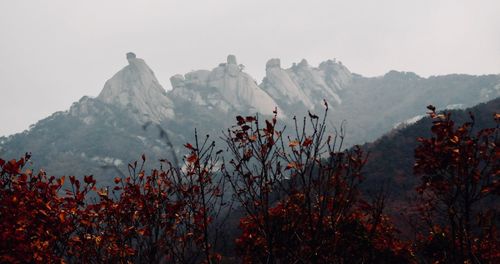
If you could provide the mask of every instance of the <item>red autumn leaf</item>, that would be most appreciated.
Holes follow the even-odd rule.
[[[64,185],[65,180],[65,176],[60,177],[62,178],[57,179],[58,185],[60,185],[60,186]]]
[[[239,125],[243,125],[245,123],[245,119],[241,116],[237,116],[236,118],[237,120],[237,124]]]
[[[96,183],[95,182],[94,178],[93,180],[93,175],[88,175],[90,176],[84,176],[84,182],[88,184]]]
[[[273,134],[274,132],[274,127],[268,120],[264,121],[266,122],[266,133],[269,134]]]
[[[253,116],[247,116],[245,119],[246,122],[252,122],[256,120],[257,119]]]
[[[91,222],[87,220],[83,219],[79,221],[81,222],[80,223],[83,225],[89,227],[87,226],[91,226]]]
[[[106,189],[100,189],[96,191],[98,195],[102,196],[103,197],[107,197],[108,193]]]
[[[59,219],[61,222],[65,222],[65,214],[62,212],[61,212],[58,217],[59,217]]]
[[[309,137],[305,139],[303,143],[303,146],[306,147],[310,146],[313,142],[312,138]]]
[[[237,132],[239,133],[236,133],[236,138],[240,140],[242,140],[246,135],[246,133],[241,132]]]
[[[295,162],[291,162],[287,164],[286,170],[290,169],[294,168],[292,169],[297,169],[299,168],[299,164],[298,164]]]
[[[141,228],[137,230],[137,233],[142,236],[143,236],[148,233],[146,228]]]
[[[198,160],[198,156],[197,155],[193,153],[192,155],[191,153],[191,155],[187,157],[187,162],[189,163],[193,163],[197,161]]]

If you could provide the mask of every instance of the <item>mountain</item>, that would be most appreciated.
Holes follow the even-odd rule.
[[[434,105],[443,108],[457,107],[466,108],[494,99],[500,95],[500,75],[488,75],[476,76],[461,74],[454,74],[442,76],[432,76],[428,78],[422,78],[414,73],[391,71],[383,76],[368,78],[356,76],[351,85],[342,96],[343,104],[335,110],[338,117],[347,120],[347,134],[353,139],[352,143],[358,144],[375,140],[401,122],[422,114],[423,106]]]
[[[266,119],[276,107],[282,123],[292,132],[294,116],[303,117],[309,111],[320,115],[324,112],[323,99],[327,101],[330,107],[328,122],[337,128],[345,123],[345,147],[374,140],[404,122],[408,123],[418,119],[425,105],[469,107],[500,96],[500,75],[471,76],[467,75],[451,75],[423,78],[413,73],[392,71],[382,76],[369,78],[352,72],[338,60],[327,60],[316,67],[303,60],[287,69],[282,67],[279,59],[270,59],[266,64],[266,74],[260,85],[251,77],[233,55],[229,55],[226,61],[211,70],[199,70],[171,77],[171,90],[165,91],[146,62],[132,53],[128,53],[126,66],[109,79],[97,97],[84,97],[73,104],[69,110],[55,113],[49,117],[40,121],[22,133],[0,138],[0,156],[7,158],[19,157],[26,151],[32,152],[35,169],[42,168],[55,175],[68,174],[92,174],[109,180],[119,170],[126,174],[128,162],[139,159],[142,153],[146,154],[151,166],[159,166],[157,159],[181,157],[184,152],[182,144],[194,141],[195,127],[201,142],[208,133],[220,148],[225,148],[220,134],[232,125],[237,115],[251,115],[257,113]]]
[[[129,162],[139,159],[142,152],[153,159],[171,157],[167,142],[158,135],[164,129],[160,126],[166,121],[175,118],[173,110],[173,104],[151,70],[142,59],[136,58],[134,54],[130,53],[126,55],[129,64],[122,69],[106,82],[102,91],[97,98],[84,97],[72,105],[68,111],[58,112],[38,122],[27,131],[0,139],[0,152],[2,157],[19,157],[25,152],[32,152],[33,167],[37,169],[43,169],[55,175],[85,175],[92,174],[100,177],[103,182],[111,181],[112,177],[107,177],[117,174],[116,168],[125,173]],[[145,129],[146,124],[150,124],[150,129]]]
[[[344,123],[344,130],[347,136],[344,142],[346,146],[373,141],[402,122],[421,114],[422,107],[431,104],[448,108],[453,107],[467,108],[500,96],[500,74],[476,76],[461,74],[455,74],[425,78],[411,72],[405,72],[391,71],[380,77],[367,77],[351,72],[340,61],[328,60],[320,63],[318,67],[313,67],[304,60],[286,69],[281,68],[280,59],[270,59],[266,65],[266,74],[260,86],[273,97],[288,117],[301,116],[310,110],[321,114],[323,110],[322,103],[323,99],[327,100],[331,107],[329,122],[333,126],[338,128]]]
[[[429,117],[424,117],[412,124],[402,126],[387,133],[372,143],[368,143],[363,146],[364,150],[370,154],[364,169],[364,176],[367,178],[364,184],[365,188],[370,189],[374,187],[378,188],[383,185],[387,187],[391,198],[389,208],[395,209],[403,207],[407,205],[405,198],[409,198],[414,195],[416,186],[420,182],[418,178],[413,175],[414,155],[414,151],[418,144],[417,137],[423,137],[427,138],[431,136],[430,129],[432,125],[432,121]],[[470,121],[469,112],[473,113],[475,122],[473,131],[478,131],[482,129],[496,127],[496,123],[494,119],[494,113],[500,113],[500,98],[496,98],[486,103],[482,103],[471,108],[465,109],[443,110],[447,112],[451,113],[451,117],[457,126]]]

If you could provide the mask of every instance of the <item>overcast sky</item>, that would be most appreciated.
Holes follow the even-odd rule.
[[[212,69],[225,59],[227,54],[235,54],[238,60],[259,83],[265,73],[265,63],[270,58],[281,58],[283,68],[305,57],[313,66],[326,59],[337,58],[352,71],[367,76],[379,76],[390,70],[412,71],[422,76],[456,73],[482,74],[500,73],[500,0],[485,1],[441,1],[437,0],[349,1],[234,0],[221,1],[199,0],[159,1],[93,0],[80,1],[60,0],[0,0],[0,136],[20,132],[56,111],[66,110],[84,95],[97,96],[106,81],[126,64],[125,52],[132,51],[145,60],[154,71],[165,89],[170,89],[169,76],[198,69]]]

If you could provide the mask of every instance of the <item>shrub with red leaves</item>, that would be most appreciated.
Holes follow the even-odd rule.
[[[214,219],[223,207],[216,204],[222,199],[219,186],[220,181],[213,180],[213,168],[217,162],[217,155],[212,155],[213,145],[197,148],[187,145],[191,153],[186,159],[186,169],[182,170],[167,164],[168,169],[154,170],[147,177],[143,169],[145,156],[141,168],[137,167],[137,161],[129,165],[131,175],[124,178],[115,178],[115,188],[96,189],[96,182],[92,176],[85,176],[82,183],[73,176],[69,177],[69,186],[62,191],[65,177],[60,178],[48,177],[43,171],[34,176],[30,169],[22,170],[30,155],[18,161],[14,160],[7,162],[0,160],[1,169],[0,190],[0,262],[5,263],[31,262],[114,263],[160,263],[164,262],[185,263],[215,263],[221,261],[221,256],[215,250],[217,231],[212,227]]]
[[[283,139],[284,132],[277,128],[277,114],[262,127],[257,117],[237,117],[238,125],[225,136],[233,157],[224,168],[227,180],[231,185],[237,201],[243,208],[245,215],[240,221],[241,236],[235,241],[238,251],[244,262],[277,263],[372,263],[388,261],[407,262],[409,254],[408,246],[395,238],[396,230],[390,223],[389,218],[382,213],[383,203],[376,205],[365,202],[360,198],[358,187],[362,180],[361,170],[367,158],[358,147],[350,151],[341,151],[343,135],[333,137],[326,135],[326,112],[322,120],[316,115],[309,113],[309,119],[304,119],[302,127],[296,126],[294,138]],[[379,205],[378,210],[371,210]],[[310,127],[305,127],[309,121]]]
[[[59,193],[64,183],[64,178],[47,177],[43,170],[35,175],[30,169],[23,170],[24,166],[31,156],[27,154],[24,158],[7,162],[0,160],[1,169],[0,184],[0,262],[6,263],[19,262],[63,262],[67,255],[70,238],[78,227],[78,222],[81,217],[82,206],[86,195],[93,186],[94,182],[91,177],[89,182],[82,186],[71,177],[71,186],[73,190],[70,196],[62,197]]]
[[[500,240],[498,232],[499,221],[498,212],[498,196],[500,192],[500,149],[498,145],[499,121],[499,114],[494,115],[498,125],[494,128],[482,129],[478,131],[474,131],[474,115],[470,114],[470,121],[456,127],[450,113],[436,113],[434,106],[429,106],[429,116],[433,119],[432,138],[418,138],[420,144],[415,151],[415,174],[421,178],[422,183],[417,190],[421,197],[418,206],[421,214],[424,232],[420,232],[422,258],[441,263],[500,263]]]

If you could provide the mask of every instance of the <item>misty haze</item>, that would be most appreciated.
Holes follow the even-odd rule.
[[[0,263],[479,263],[500,263],[500,156],[499,142],[500,102],[500,4],[495,1],[351,1],[255,1],[240,3],[233,1],[117,1],[74,3],[60,0],[47,3],[23,1],[1,2],[0,85],[2,102],[0,111]]]

